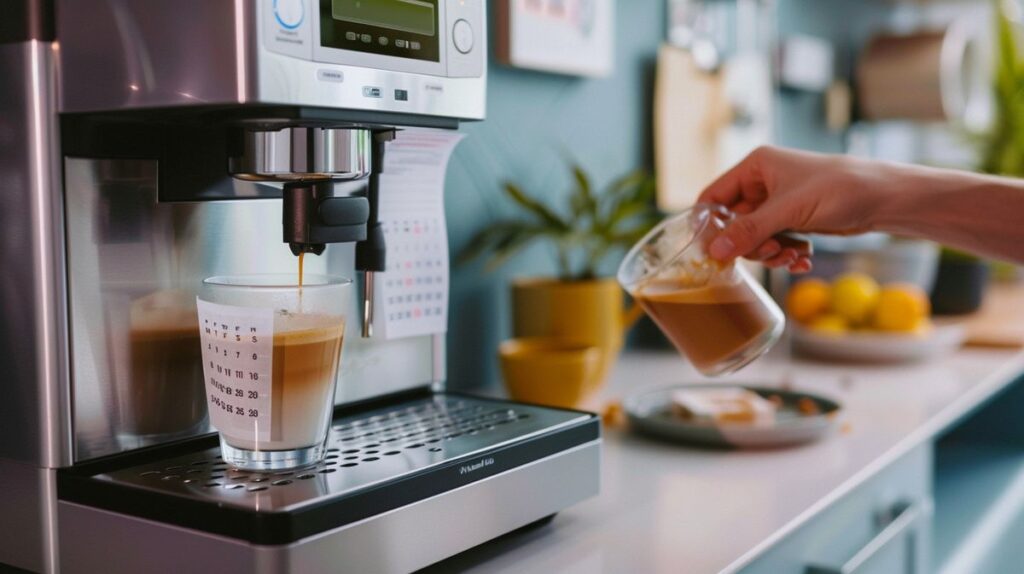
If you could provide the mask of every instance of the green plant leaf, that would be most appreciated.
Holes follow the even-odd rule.
[[[528,196],[516,185],[510,182],[506,182],[504,186],[506,194],[522,207],[537,218],[546,225],[558,230],[567,230],[570,226],[550,209],[541,203]]]
[[[494,249],[495,253],[485,266],[485,270],[493,271],[503,265],[510,259],[535,240],[543,236],[539,229],[534,227],[525,227],[507,234],[494,244]]]
[[[499,244],[506,240],[508,236],[519,233],[522,229],[530,228],[530,224],[522,221],[510,220],[504,220],[493,223],[482,229],[472,236],[466,246],[459,254],[456,259],[456,264],[465,264],[481,256],[485,253],[493,249]]]
[[[623,230],[616,232],[610,239],[609,243],[620,247],[627,248],[632,246],[646,235],[661,219],[660,214],[654,213],[650,213],[645,215],[634,225]]]
[[[644,202],[651,205],[654,202],[656,194],[656,181],[654,177],[644,174],[643,178],[635,188],[632,198],[633,201]]]
[[[993,81],[993,91],[995,102],[995,120],[981,147],[981,155],[979,169],[985,172],[1003,175],[1024,175],[1024,62],[1021,57],[1019,25],[1007,16],[1005,2],[997,2],[994,41],[996,58]]]
[[[609,187],[609,193],[613,195],[620,195],[634,188],[639,185],[645,180],[649,178],[646,172],[642,170],[635,170],[615,180]]]
[[[648,211],[651,209],[646,203],[636,202],[621,202],[611,214],[608,221],[610,228],[614,228],[619,223],[632,217]]]
[[[589,177],[579,165],[573,165],[571,169],[576,185],[576,192],[573,197],[580,208],[580,214],[590,216],[591,218],[596,217],[598,206]]]
[[[492,253],[485,267],[490,270],[502,265],[530,244],[538,240],[546,240],[554,246],[559,277],[566,280],[594,278],[604,260],[617,249],[629,246],[645,234],[660,218],[653,204],[655,179],[643,171],[631,172],[615,180],[600,193],[596,193],[591,179],[580,165],[570,164],[574,185],[568,197],[569,215],[564,217],[548,205],[528,195],[512,182],[505,183],[502,190],[526,213],[523,219],[498,221],[475,234],[456,260],[461,263],[477,258],[486,253]]]

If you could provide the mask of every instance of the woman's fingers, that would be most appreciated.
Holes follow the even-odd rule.
[[[778,255],[783,249],[782,245],[776,239],[770,239],[757,248],[754,254],[752,254],[750,258],[758,261],[764,261],[772,258]]]
[[[763,261],[764,265],[770,268],[788,267],[796,263],[801,257],[795,249],[789,248],[784,248],[779,254]]]
[[[778,240],[775,234],[790,228],[789,214],[785,207],[777,203],[768,202],[750,214],[738,216],[710,244],[708,250],[710,256],[720,261],[728,261],[741,256],[750,256],[763,244],[772,239]]]
[[[779,243],[782,248],[791,248],[795,250],[800,257],[809,258],[813,255],[813,246],[809,239],[801,235],[789,232],[784,232],[775,235],[774,239]]]
[[[813,267],[813,263],[809,257],[800,257],[792,264],[788,268],[791,273],[798,274],[806,273],[811,271]]]

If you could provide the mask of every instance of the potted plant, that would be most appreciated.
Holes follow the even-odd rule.
[[[520,215],[493,222],[476,234],[458,258],[462,263],[489,253],[488,269],[496,268],[527,246],[539,241],[552,245],[558,272],[557,276],[519,279],[512,286],[514,337],[554,337],[599,347],[602,356],[593,382],[596,387],[604,381],[622,346],[626,328],[642,314],[638,307],[624,312],[623,293],[614,278],[600,276],[602,263],[633,245],[661,219],[654,206],[655,178],[639,170],[617,179],[600,192],[594,189],[591,179],[579,165],[571,165],[573,187],[567,197],[567,204],[560,209],[537,199],[541,194],[530,194],[510,181],[503,185],[504,194],[520,208]]]
[[[995,116],[989,131],[978,138],[981,148],[980,172],[997,175],[1024,177],[1024,74],[1024,60],[1020,56],[1019,25],[1009,18],[1004,3],[999,3],[996,22],[996,48],[993,98]],[[931,298],[934,311],[939,314],[961,314],[973,312],[980,308],[990,277],[990,264],[978,257],[945,247],[942,252],[934,289]]]

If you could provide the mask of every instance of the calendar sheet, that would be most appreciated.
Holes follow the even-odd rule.
[[[443,195],[446,170],[452,153],[464,135],[450,131],[409,129],[398,132],[395,140],[387,144],[380,194],[380,217],[385,235],[387,250],[387,271],[377,275],[375,286],[375,332],[388,339],[447,332],[449,284],[449,258]]]
[[[259,441],[271,441],[272,412],[273,310],[241,307],[211,303],[197,298],[205,382],[212,425],[219,431],[230,436],[240,436]]]

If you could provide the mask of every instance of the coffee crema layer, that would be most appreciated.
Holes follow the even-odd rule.
[[[704,372],[714,371],[718,365],[731,360],[741,353],[756,339],[763,336],[774,327],[773,317],[750,287],[743,282],[726,285],[716,284],[693,288],[687,287],[684,281],[660,280],[645,284],[642,290],[634,294],[635,298],[681,353],[688,357],[695,367]]]

